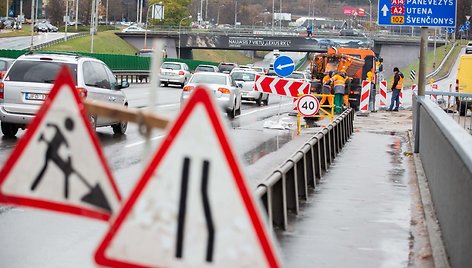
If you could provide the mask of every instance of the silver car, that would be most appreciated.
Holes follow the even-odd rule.
[[[254,90],[255,84],[256,75],[259,73],[253,70],[233,70],[231,73],[231,77],[235,82],[235,83],[241,87],[242,100],[255,101],[259,105],[263,104],[268,105],[269,99],[269,94]]]
[[[129,86],[128,82],[124,81],[120,85],[111,71],[102,61],[89,57],[85,57],[77,54],[29,52],[17,59],[9,69],[0,85],[0,110],[1,130],[5,136],[12,137],[16,135],[19,128],[24,129],[31,121],[49,94],[60,68],[65,65],[70,69],[78,91],[81,96],[90,99],[128,106],[128,102],[121,89]],[[92,115],[90,121],[93,127],[111,126],[115,134],[124,134],[127,128],[127,122],[121,122],[106,118]]]
[[[192,75],[189,81],[183,89],[181,96],[181,107],[186,102],[195,88],[200,85],[204,86],[211,91],[218,105],[222,109],[227,113],[228,117],[233,118],[241,113],[241,96],[240,89],[234,82],[228,74],[207,72],[200,72]]]
[[[186,63],[176,62],[165,62],[160,66],[161,75],[160,80],[162,85],[166,86],[170,84],[176,84],[181,86],[181,89],[185,85],[191,76],[189,68]]]

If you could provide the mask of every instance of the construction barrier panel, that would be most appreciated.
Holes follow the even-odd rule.
[[[386,107],[387,105],[387,81],[381,81],[380,84],[380,89],[379,93],[380,97],[380,107]]]
[[[369,111],[369,102],[371,87],[371,83],[368,81],[363,81],[362,84],[361,94],[360,103],[360,111],[367,112]]]

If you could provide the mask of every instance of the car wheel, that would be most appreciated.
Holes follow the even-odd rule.
[[[1,122],[1,128],[3,135],[10,138],[15,137],[19,129],[19,128],[16,124],[10,123]]]
[[[463,103],[462,103],[460,107],[459,112],[460,116],[466,116],[467,110],[467,104]]]
[[[263,96],[262,92],[260,96],[257,100],[256,98],[256,104],[259,106],[261,106]]]
[[[127,129],[127,124],[129,124],[125,121],[123,121],[117,124],[112,125],[112,127],[114,134],[122,135],[125,134],[125,133]]]
[[[264,103],[267,107],[269,103],[269,94],[267,94],[267,96],[264,102]]]
[[[234,104],[232,109],[227,111],[227,114],[230,119],[234,119],[236,115],[236,104]]]

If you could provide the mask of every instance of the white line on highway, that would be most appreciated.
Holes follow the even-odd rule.
[[[138,142],[132,143],[125,146],[125,148],[128,148],[143,144],[146,142],[144,141],[140,141]],[[164,137],[166,135],[161,135],[151,138],[152,141],[157,140]]]
[[[254,113],[276,108],[275,105],[279,106],[277,105],[279,104],[274,104],[274,106],[264,108],[259,109],[251,111],[246,113],[242,113],[239,117],[246,116]],[[281,104],[281,106],[285,106],[292,105],[292,103],[284,103],[286,104]]]

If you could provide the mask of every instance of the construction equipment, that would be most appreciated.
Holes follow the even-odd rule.
[[[346,91],[349,92],[349,99],[350,107],[357,110],[360,103],[360,95],[362,84],[362,80],[365,80],[369,71],[375,74],[375,53],[371,50],[367,49],[339,48],[329,48],[327,53],[320,54],[316,54],[311,62],[311,74],[314,81],[312,88],[315,88],[318,93],[321,91],[321,84],[320,82],[325,73],[330,71],[337,72],[345,72],[348,77],[346,80]],[[374,74],[373,81],[375,84],[375,76]]]

